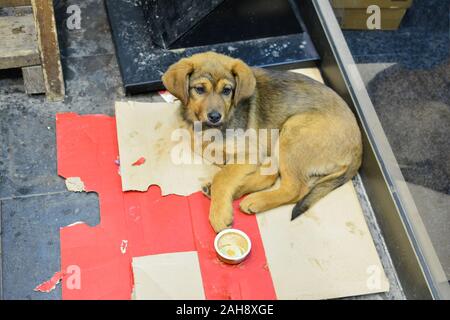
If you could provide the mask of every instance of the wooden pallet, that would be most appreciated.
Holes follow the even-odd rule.
[[[8,16],[0,17],[0,65],[0,69],[17,68],[21,68],[23,74],[25,89],[28,94],[45,93],[50,101],[59,101],[64,99],[65,91],[54,15],[52,0],[0,0],[0,7],[31,5],[33,14],[28,14],[20,16]]]

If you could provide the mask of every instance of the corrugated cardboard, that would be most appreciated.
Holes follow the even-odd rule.
[[[332,8],[363,8],[365,9],[371,5],[377,5],[381,8],[386,8],[397,9],[401,8],[405,9],[410,7],[412,3],[412,0],[331,0]]]
[[[272,299],[276,298],[256,218],[242,213],[238,210],[238,201],[234,203],[235,218],[234,226],[248,234],[252,241],[252,252],[248,259],[238,266],[227,266],[217,258],[214,248],[215,233],[208,220],[210,200],[200,192],[187,196],[168,195],[162,196],[159,186],[152,186],[145,192],[122,192],[121,183],[117,162],[118,150],[116,123],[114,118],[103,115],[79,115],[71,113],[57,114],[56,128],[58,167],[58,174],[62,177],[80,177],[86,192],[95,192],[99,195],[100,223],[94,227],[78,222],[62,228],[60,232],[61,260],[61,270],[69,274],[62,279],[61,287],[63,299],[111,299],[130,299],[133,286],[132,258],[168,253],[189,252],[197,252],[202,277],[203,287],[206,299],[222,300],[235,299]],[[171,180],[176,184],[183,184],[182,180]],[[148,159],[145,163],[149,163],[153,159]],[[79,287],[73,284],[80,283]]]
[[[171,253],[138,257],[133,258],[132,264],[134,277],[134,296],[135,300],[204,300],[205,297],[197,252],[178,252],[176,253]]]
[[[179,116],[179,103],[145,103],[129,101],[127,102],[116,102],[116,116],[119,148],[120,154],[120,170],[123,191],[146,191],[150,185],[157,185],[161,187],[162,195],[174,194],[186,196],[201,190],[201,184],[211,180],[214,174],[219,168],[201,158],[185,164],[173,164],[171,152],[180,141],[172,139],[172,133],[179,128],[183,128],[183,123]],[[187,149],[184,155],[188,160],[199,156]],[[141,165],[134,165],[138,159],[146,159]]]
[[[381,30],[394,30],[398,29],[405,14],[407,9],[411,6],[413,0],[336,0],[332,0],[332,4],[336,16],[340,25],[343,29],[368,30],[367,25],[367,20],[371,14],[367,14],[367,8],[371,5],[378,5],[381,9],[380,17],[381,19]]]
[[[267,267],[272,277],[274,289],[278,299],[325,299],[389,291],[389,285],[366,223],[353,184],[349,182],[328,195],[301,217],[291,222],[292,205],[283,206],[265,213],[257,214],[256,217],[267,261]],[[154,130],[154,122],[160,122],[162,128],[165,122],[171,123],[175,104],[128,104],[118,104],[116,111],[118,127],[121,165],[132,168],[129,164],[141,155],[143,148],[129,159],[124,152],[134,152],[131,148],[125,147],[123,133],[136,130],[135,136],[157,141],[165,131],[161,130]],[[152,144],[148,144],[148,173],[157,172],[158,178],[177,169],[170,163],[154,168]],[[206,211],[198,216],[200,220],[193,221],[193,227],[198,233],[200,229],[209,234],[212,229],[206,224],[208,207],[197,207],[192,203],[189,208],[194,212]],[[227,286],[237,285],[236,292],[244,292],[257,284],[249,279],[244,282],[234,283],[232,275],[227,285],[218,290],[226,293],[232,290]],[[164,193],[173,193],[179,184],[185,183],[187,178],[177,179],[170,174],[164,185]],[[249,259],[230,273],[237,276],[242,267],[252,263],[252,256],[259,247],[256,241]],[[319,69],[294,70],[308,75],[322,82]],[[235,212],[235,227],[240,228],[238,221],[242,216],[242,212]],[[212,254],[212,237],[210,243],[204,243],[204,249]],[[132,144],[138,147],[146,144],[145,140]],[[258,240],[257,234],[248,234],[253,241]],[[152,183],[153,176],[144,177],[148,180],[145,185]],[[136,113],[125,121],[120,117],[127,116],[131,113]],[[202,279],[205,284],[211,284],[206,276]],[[123,181],[125,177],[123,167],[121,171]],[[169,148],[169,144],[165,142],[164,147]],[[252,219],[256,216],[246,216]],[[196,174],[190,173],[194,178]]]
[[[278,299],[326,299],[389,291],[389,285],[361,209],[353,184],[349,182],[329,194],[304,214],[291,222],[291,212],[293,205],[284,206],[256,215],[264,245],[269,266]]]
[[[220,168],[212,164],[190,150],[184,156],[190,159],[198,158],[190,164],[174,164],[171,158],[171,150],[180,142],[172,140],[172,133],[178,128],[182,128],[186,125],[179,116],[179,102],[171,103],[148,103],[129,101],[125,102],[119,101],[115,105],[117,128],[117,132],[120,155],[120,172],[123,191],[146,191],[150,185],[157,185],[161,187],[162,195],[174,194],[186,196],[201,190],[202,183],[211,181],[212,177]],[[306,68],[292,71],[300,72],[323,83],[320,72],[317,68]],[[138,161],[143,158],[146,161]],[[141,165],[136,165],[137,161]]]

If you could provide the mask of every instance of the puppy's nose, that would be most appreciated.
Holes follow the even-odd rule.
[[[210,123],[215,124],[219,122],[221,120],[222,116],[219,112],[215,111],[214,111],[207,113],[207,117]]]

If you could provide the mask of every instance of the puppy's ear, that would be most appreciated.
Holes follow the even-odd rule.
[[[189,75],[193,72],[194,68],[193,63],[188,58],[184,58],[169,67],[162,77],[163,84],[167,90],[181,101],[185,106],[188,102],[189,98]]]
[[[254,93],[256,85],[256,79],[250,67],[241,60],[235,58],[232,68],[232,72],[234,75],[236,80],[235,101],[235,105],[239,105],[239,102],[252,96]]]

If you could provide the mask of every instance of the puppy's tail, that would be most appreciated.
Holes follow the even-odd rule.
[[[318,201],[330,192],[346,183],[346,182],[352,177],[348,175],[347,168],[340,171],[329,175],[319,180],[317,184],[311,189],[309,193],[298,202],[293,208],[292,213],[291,220],[293,220],[305,212],[311,207]]]

